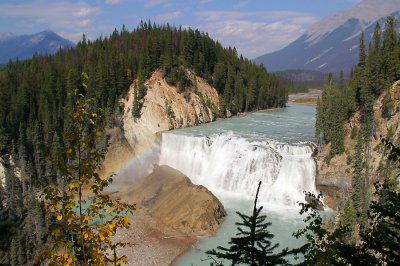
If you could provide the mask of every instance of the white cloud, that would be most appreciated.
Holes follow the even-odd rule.
[[[157,15],[155,18],[157,22],[170,22],[175,19],[182,17],[182,15],[183,15],[181,11],[176,11],[174,12],[173,12]]]
[[[95,25],[97,26],[93,28],[91,24],[90,27],[82,28],[84,27],[79,27],[74,31],[67,30],[65,31],[59,31],[58,34],[63,37],[76,43],[83,39],[82,38],[83,34],[85,34],[87,40],[94,40],[99,37],[102,32],[103,36],[107,36],[111,33],[113,32],[114,28],[113,26],[101,25]],[[86,21],[81,21],[80,23],[84,25]]]
[[[218,40],[224,45],[235,46],[240,53],[247,57],[252,58],[282,48],[300,36],[309,25],[317,21],[315,17],[305,13],[281,10],[276,11],[260,12],[213,11],[198,12],[197,15],[204,23],[198,26],[201,30],[209,33],[214,38]]]
[[[203,11],[197,13],[197,16],[209,22],[216,21],[223,19],[239,19],[249,17],[255,12],[247,12],[227,11]]]
[[[166,6],[170,5],[169,0],[147,0],[145,4],[144,5],[145,8],[151,8],[159,6]]]
[[[117,4],[124,2],[124,0],[105,0],[105,3],[108,4],[112,5]]]
[[[242,0],[237,3],[233,5],[234,10],[235,9],[239,9],[242,8],[246,6],[250,3],[250,0]]]
[[[74,30],[78,27],[88,28],[91,24],[91,19],[102,11],[96,7],[92,7],[83,2],[73,3],[62,1],[60,2],[56,1],[48,3],[42,2],[37,2],[21,4],[0,4],[0,16],[16,18],[20,20],[19,26],[32,24],[31,25],[45,24],[44,26],[53,28],[55,29]]]
[[[79,18],[86,17],[92,15],[100,13],[98,8],[86,7],[82,7],[80,8],[75,13],[74,11],[74,16]]]

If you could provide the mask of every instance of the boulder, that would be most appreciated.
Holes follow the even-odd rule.
[[[118,193],[122,201],[131,204],[136,204],[139,209],[145,209],[158,221],[186,235],[195,236],[208,236],[214,234],[221,224],[226,214],[223,205],[206,187],[194,185],[187,176],[176,170],[168,166],[155,166],[153,173],[139,180],[133,185],[125,190]]]

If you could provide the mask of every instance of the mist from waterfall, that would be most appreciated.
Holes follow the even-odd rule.
[[[168,165],[184,173],[196,184],[205,186],[220,198],[224,196],[235,196],[253,198],[259,181],[263,182],[259,201],[267,208],[298,208],[298,202],[304,201],[304,191],[316,192],[314,182],[316,169],[312,154],[315,146],[312,142],[314,134],[314,121],[315,108],[306,106],[291,106],[284,109],[278,109],[252,113],[243,117],[236,117],[194,127],[171,131],[162,133],[161,141],[146,151],[135,157],[124,167],[119,171],[117,183],[121,185],[130,183],[151,173],[154,165]]]

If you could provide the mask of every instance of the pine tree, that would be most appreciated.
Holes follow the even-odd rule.
[[[272,244],[271,240],[275,236],[267,230],[271,223],[266,221],[267,217],[266,215],[261,214],[263,207],[257,207],[257,203],[261,182],[260,180],[258,187],[254,203],[252,216],[248,216],[239,212],[236,212],[240,217],[242,221],[236,223],[238,232],[235,237],[232,237],[230,242],[231,246],[227,248],[219,246],[216,251],[215,249],[205,252],[210,255],[215,256],[220,259],[225,259],[230,261],[232,265],[242,265],[242,264],[255,266],[258,265],[270,265],[287,264],[287,260],[284,258],[290,253],[287,248],[280,252],[275,251],[279,246],[279,244]]]
[[[396,187],[387,179],[381,184],[377,183],[375,187],[376,189],[375,196],[378,198],[370,204],[369,218],[370,226],[362,235],[365,248],[373,250],[383,265],[397,265],[400,260],[400,222],[399,218],[400,198],[400,192],[396,190]]]
[[[383,34],[382,54],[383,58],[383,72],[385,75],[385,85],[391,85],[389,84],[400,77],[397,72],[400,64],[398,53],[398,36],[397,32],[396,27],[397,22],[395,16],[389,16],[385,23],[385,30]]]
[[[360,37],[359,46],[359,58],[358,67],[362,69],[364,69],[366,64],[366,51],[365,42],[364,33],[363,31]]]
[[[380,94],[384,87],[383,85],[384,75],[381,68],[382,64],[382,54],[381,50],[382,42],[381,38],[382,34],[382,30],[379,23],[377,23],[374,31],[370,48],[368,55],[368,66],[370,73],[369,77],[371,89],[376,98]]]
[[[17,266],[19,265],[18,258],[19,248],[17,240],[14,237],[11,242],[10,255],[10,265],[13,266]]]
[[[358,134],[357,142],[355,150],[354,159],[354,167],[353,165],[354,171],[352,181],[352,202],[357,214],[357,223],[365,225],[367,218],[367,214],[369,201],[368,192],[368,185],[365,169],[366,165],[365,164],[365,153],[362,152],[365,151],[365,146],[362,134]]]

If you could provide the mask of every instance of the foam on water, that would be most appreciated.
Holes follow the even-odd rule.
[[[209,136],[194,136],[171,133],[163,133],[161,146],[160,165],[168,165],[184,173],[196,184],[205,186],[214,193],[222,196],[226,193],[233,193],[245,196],[255,196],[257,183],[262,180],[263,184],[260,193],[260,202],[269,207],[295,207],[299,201],[304,201],[304,191],[315,191],[314,179],[315,175],[315,163],[312,157],[312,144],[295,145],[268,140],[262,141],[251,141],[232,132],[216,134]]]

